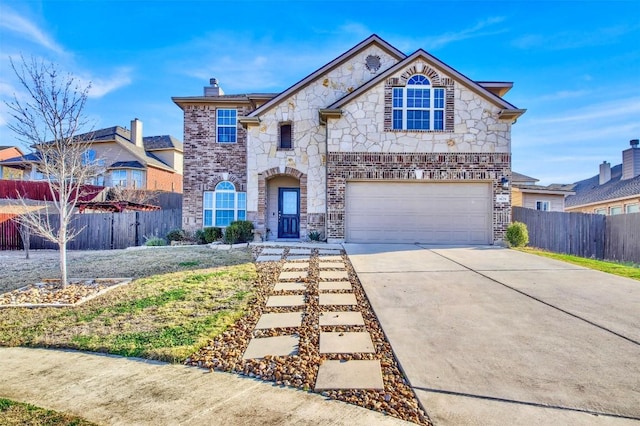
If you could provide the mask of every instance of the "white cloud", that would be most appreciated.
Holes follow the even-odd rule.
[[[30,21],[14,12],[5,5],[3,5],[3,11],[0,15],[0,28],[4,28],[34,42],[47,49],[59,54],[64,54],[65,52],[63,48],[56,41]]]
[[[614,117],[620,117],[640,114],[640,97],[638,98],[621,99],[614,101],[591,105],[586,108],[581,109],[570,115],[539,119],[534,121],[534,123],[546,124],[576,122],[591,122],[598,120]]]
[[[429,37],[423,40],[423,45],[427,50],[436,49],[450,43],[467,39],[498,34],[507,31],[506,29],[499,29],[491,30],[490,28],[497,24],[501,23],[505,21],[505,17],[491,17],[477,23],[474,26],[454,32],[449,32],[433,37]]]
[[[634,26],[621,26],[597,28],[591,28],[587,31],[563,31],[552,34],[527,34],[515,39],[512,43],[515,47],[523,49],[540,48],[548,50],[561,50],[597,46],[604,46],[615,42],[621,37],[638,30],[638,25]]]
[[[118,89],[126,86],[132,83],[131,73],[133,69],[129,68],[119,68],[113,76],[106,78],[90,78],[84,77],[80,80],[86,85],[92,83],[88,94],[89,98],[100,98]]]

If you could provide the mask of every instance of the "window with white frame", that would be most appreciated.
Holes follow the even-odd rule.
[[[203,226],[206,227],[214,226],[219,227],[225,227],[235,220],[246,220],[246,192],[237,192],[234,184],[228,181],[222,181],[216,185],[215,191],[205,191],[203,197]]]
[[[393,88],[392,97],[392,129],[397,130],[444,130],[445,93],[445,89],[440,87],[432,87],[430,80],[425,75],[414,75],[408,81],[405,87],[397,87]]]
[[[237,111],[234,109],[217,109],[216,114],[217,142],[220,143],[236,143],[237,139]]]
[[[131,174],[133,186],[136,189],[143,189],[144,187],[144,172],[140,170],[131,170]]]
[[[549,201],[536,201],[536,210],[545,211],[550,211],[550,205]]]
[[[610,207],[609,211],[610,213],[610,215],[615,215],[622,214],[622,207],[620,206],[613,206],[615,207]]]
[[[632,204],[629,204],[625,205],[625,213],[639,213],[640,211],[640,204],[636,203]]]
[[[125,170],[112,170],[111,173],[111,180],[112,186],[121,186],[126,187],[127,185],[127,171]]]
[[[596,208],[594,211],[595,214],[599,214],[606,215],[607,211],[606,208]]]

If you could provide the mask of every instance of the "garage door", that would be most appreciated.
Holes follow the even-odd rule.
[[[346,193],[346,216],[345,229],[347,242],[421,243],[440,244],[486,244],[492,242],[491,222],[491,192],[489,183],[422,183],[392,182],[348,182]]]

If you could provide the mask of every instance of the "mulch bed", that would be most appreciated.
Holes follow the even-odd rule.
[[[319,327],[320,307],[318,301],[318,280],[319,276],[318,255],[315,251],[310,259],[303,319],[302,327],[261,330],[253,330],[262,313],[287,312],[299,311],[301,308],[265,308],[267,297],[281,293],[271,291],[278,280],[284,261],[257,263],[258,279],[255,299],[250,306],[248,314],[198,352],[187,359],[186,364],[220,371],[231,372],[266,381],[273,382],[277,385],[294,387],[306,391],[313,391],[319,367],[324,360],[380,360],[383,372],[384,390],[330,390],[319,392],[325,397],[346,402],[422,425],[431,424],[414,393],[399,368],[391,347],[382,330],[346,254],[342,253],[343,261],[347,268],[351,284],[358,303],[352,310],[361,312],[365,321],[365,326],[343,326]],[[376,352],[372,354],[319,354],[319,332],[346,332],[367,331],[371,336]],[[268,356],[262,359],[243,360],[242,356],[251,338],[298,334],[300,338],[297,356]],[[351,310],[342,306],[334,308],[323,306],[321,310]],[[257,255],[261,248],[256,248]]]

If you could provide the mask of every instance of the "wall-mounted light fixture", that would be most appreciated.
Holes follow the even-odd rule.
[[[503,189],[509,189],[509,179],[507,177],[503,176],[501,179],[501,184]]]

